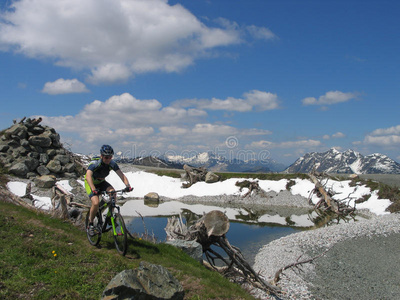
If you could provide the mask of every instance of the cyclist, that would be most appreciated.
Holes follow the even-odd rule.
[[[88,195],[91,200],[92,204],[90,210],[88,231],[89,235],[94,235],[95,233],[93,224],[93,220],[98,211],[99,205],[99,196],[102,191],[106,191],[110,192],[115,191],[112,185],[105,180],[105,179],[109,174],[111,170],[114,170],[126,186],[125,191],[129,192],[133,190],[127,178],[120,169],[118,165],[112,158],[114,153],[113,148],[109,145],[103,145],[100,150],[100,158],[91,162],[88,167],[85,177],[85,188]]]

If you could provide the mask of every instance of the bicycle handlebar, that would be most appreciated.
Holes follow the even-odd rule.
[[[107,191],[101,191],[101,194],[105,194],[104,195],[108,194],[110,195],[118,193],[126,193],[125,189],[120,189],[122,190]]]

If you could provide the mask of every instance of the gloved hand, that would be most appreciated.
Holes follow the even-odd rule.
[[[124,190],[124,192],[130,192],[134,189],[130,186],[127,186]]]
[[[92,191],[92,194],[95,195],[99,195],[100,193],[100,191],[96,189]]]

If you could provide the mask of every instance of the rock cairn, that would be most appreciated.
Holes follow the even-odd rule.
[[[84,174],[85,170],[84,164],[80,162],[80,158],[64,148],[60,141],[60,136],[53,128],[38,124],[43,120],[40,118],[36,119],[24,118],[19,122],[14,121],[14,125],[0,133],[0,162],[8,169],[10,173],[19,177],[32,179],[38,176],[51,175],[58,177],[77,178]]]

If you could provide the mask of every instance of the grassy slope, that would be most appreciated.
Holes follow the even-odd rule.
[[[129,247],[127,256],[123,257],[117,254],[111,239],[103,238],[100,249],[90,246],[83,231],[68,222],[53,218],[44,213],[27,209],[4,201],[0,201],[0,299],[7,299],[21,298],[26,299],[99,299],[106,285],[116,274],[125,269],[136,268],[142,259],[166,267],[181,281],[186,293],[185,299],[254,299],[237,285],[233,284],[218,274],[205,269],[201,264],[195,261],[174,247],[163,244],[153,244],[145,241],[129,239]],[[379,189],[382,197],[395,200],[396,211],[400,202],[399,190],[371,181],[364,182],[373,189]],[[6,180],[1,174],[7,172],[0,168],[0,189],[5,189],[4,185]],[[278,176],[275,180],[282,179]],[[224,175],[229,178],[230,174]]]
[[[53,218],[44,213],[27,209],[0,200],[0,299],[14,299],[18,298],[29,299],[99,299],[106,285],[116,274],[125,269],[136,268],[142,260],[161,265],[169,269],[174,276],[183,284],[186,294],[185,299],[254,299],[237,285],[231,283],[217,273],[205,269],[202,265],[174,247],[164,244],[153,244],[145,241],[129,239],[129,247],[127,256],[123,257],[116,253],[112,239],[102,240],[100,249],[90,246],[86,238],[86,233],[68,222]]]

